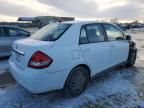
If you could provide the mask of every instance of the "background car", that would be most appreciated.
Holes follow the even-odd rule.
[[[10,56],[11,54],[11,50],[12,50],[11,48],[12,42],[18,39],[26,38],[30,36],[31,34],[31,33],[25,30],[18,27],[11,26],[5,25],[0,25],[0,57]]]

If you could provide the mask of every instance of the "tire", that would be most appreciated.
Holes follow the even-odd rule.
[[[136,60],[137,52],[135,51],[131,51],[129,56],[128,59],[126,66],[129,67],[134,65]]]
[[[90,77],[88,69],[82,67],[78,67],[74,69],[73,69],[70,74],[66,82],[65,89],[67,95],[71,97],[74,97],[80,95],[85,89],[88,83]]]

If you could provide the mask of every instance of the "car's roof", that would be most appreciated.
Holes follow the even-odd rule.
[[[114,24],[109,22],[99,21],[87,21],[81,20],[83,21],[65,21],[61,23],[74,24],[79,24],[81,26],[87,24],[95,24],[93,23],[98,24],[96,23],[101,24],[110,24],[115,26],[121,30],[122,31],[119,27]]]
[[[21,28],[16,26],[6,25],[0,25],[0,27],[1,27],[14,28],[21,29],[24,30]]]

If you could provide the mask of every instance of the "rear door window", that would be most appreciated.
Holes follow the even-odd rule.
[[[49,24],[44,27],[32,35],[30,38],[38,40],[47,41],[54,41],[58,39],[63,33],[67,31],[67,29],[73,24],[63,23],[51,23],[53,24]]]
[[[28,33],[22,30],[14,28],[9,28],[8,31],[9,29],[8,33],[9,31],[8,35],[11,37],[16,37],[27,36],[28,34]]]
[[[105,41],[104,37],[101,26],[100,24],[90,24],[92,25],[87,25],[86,28],[87,33],[88,37],[89,44],[90,43],[102,42]]]
[[[84,26],[81,28],[80,37],[80,44],[87,44],[88,42],[86,30]]]
[[[105,41],[105,37],[103,33],[103,31],[101,25],[102,24],[89,24],[85,25],[81,27],[80,36],[80,44],[95,43],[100,42],[104,42]]]
[[[17,37],[18,32],[17,31],[13,29],[9,29],[9,36],[15,37],[16,35]]]

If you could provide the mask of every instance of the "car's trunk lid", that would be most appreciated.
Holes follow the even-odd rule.
[[[18,40],[13,43],[12,48],[13,48],[12,55],[13,60],[17,66],[19,66],[21,68],[25,69],[28,65],[28,63],[32,55],[37,51],[45,51],[52,47],[54,44],[54,42],[42,41],[32,39],[28,38],[26,39]]]

